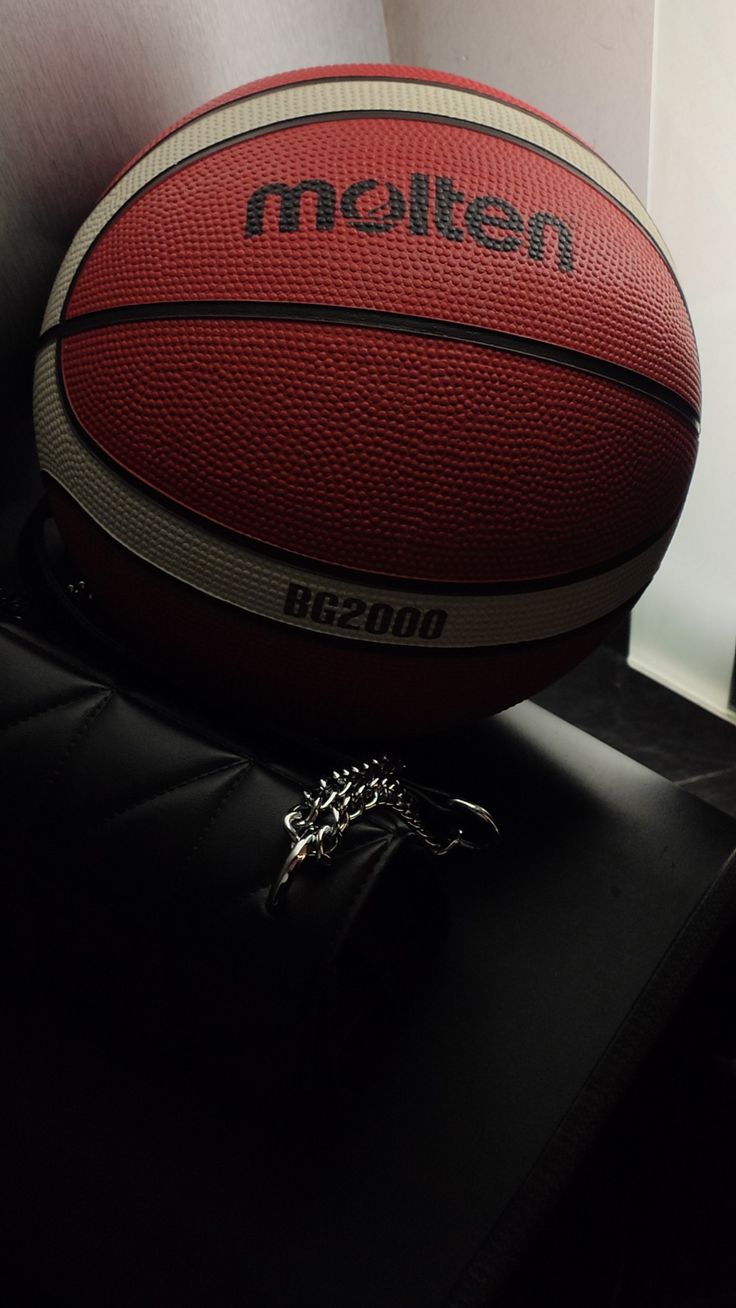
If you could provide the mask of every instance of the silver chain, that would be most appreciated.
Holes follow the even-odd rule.
[[[442,856],[459,847],[478,849],[485,848],[498,831],[492,817],[484,808],[469,801],[443,796],[441,807],[455,819],[449,835],[433,834],[421,814],[416,800],[400,777],[396,764],[385,756],[333,771],[328,778],[322,778],[315,790],[305,790],[301,803],[286,815],[284,822],[292,841],[291,849],[271,888],[269,906],[274,908],[281,904],[297,868],[309,857],[328,863],[336,852],[342,838],[351,825],[373,809],[383,807],[395,812],[435,856]],[[465,829],[476,825],[482,838],[472,840]],[[432,807],[439,807],[435,796]]]

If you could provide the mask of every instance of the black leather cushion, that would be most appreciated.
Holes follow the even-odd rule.
[[[93,668],[21,626],[0,625],[0,755],[3,767],[0,811],[6,867],[16,871],[16,894],[27,945],[16,975],[76,1016],[80,1029],[107,1030],[109,1038],[148,1041],[169,1057],[213,1059],[246,1068],[250,1088],[272,1097],[287,1076],[302,1093],[322,1062],[344,1057],[360,1026],[385,1019],[393,984],[435,944],[442,927],[442,902],[436,891],[414,904],[421,849],[402,850],[412,836],[390,813],[378,810],[351,829],[329,868],[308,862],[292,886],[284,910],[274,915],[267,910],[268,890],[290,847],[283,816],[299,802],[303,789],[344,757],[315,745],[307,751],[312,770],[304,772],[305,752],[273,736],[270,757],[258,756],[252,745],[182,715],[181,706],[152,699],[146,690]],[[381,911],[380,883],[391,876],[391,912]],[[424,888],[431,884],[431,870],[421,869]]]
[[[80,1306],[257,1304],[266,1308],[433,1308],[486,1303],[575,1169],[734,912],[734,822],[570,727],[528,704],[467,732],[424,743],[406,754],[409,774],[488,805],[504,835],[496,854],[438,864],[451,912],[449,932],[413,987],[397,967],[425,907],[439,901],[391,822],[375,819],[354,832],[346,876],[304,877],[281,943],[261,914],[259,894],[284,843],[279,820],[303,781],[284,757],[255,760],[251,748],[148,698],[7,625],[0,634],[5,667],[2,748],[6,875],[16,888],[14,1008],[21,1019],[8,1046],[13,1128],[6,1153],[15,1255],[36,1283]],[[395,1016],[346,1096],[307,1096],[289,1061],[303,1031],[310,1052],[326,994],[364,996],[380,991],[381,955],[396,965],[384,987]],[[339,940],[348,963],[336,987],[324,963]],[[249,1087],[280,1082],[281,1095],[251,1107]],[[368,885],[379,891],[381,912],[353,916]],[[326,901],[336,929],[323,936]],[[346,927],[361,921],[352,949]]]

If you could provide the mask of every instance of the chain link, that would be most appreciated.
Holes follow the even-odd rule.
[[[19,590],[3,583],[0,587],[0,621],[23,623],[28,605],[27,597]]]
[[[291,850],[271,887],[269,905],[272,909],[282,903],[295,871],[307,857],[329,863],[350,825],[375,808],[384,807],[394,812],[435,856],[443,856],[459,846],[477,849],[485,848],[498,830],[492,817],[484,808],[469,801],[443,796],[445,812],[456,818],[450,837],[434,834],[421,815],[415,798],[400,777],[397,765],[385,756],[331,772],[330,778],[321,778],[316,789],[304,791],[302,803],[288,813],[283,821],[292,840]],[[468,823],[478,825],[483,837],[480,841],[469,839],[463,827]],[[435,796],[433,808],[439,807]]]

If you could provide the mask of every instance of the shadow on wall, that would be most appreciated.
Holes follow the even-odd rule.
[[[177,67],[176,92],[160,83],[160,69],[171,64],[171,32],[150,23],[145,31],[134,6],[104,5],[98,8],[79,0],[64,4],[42,3],[29,8],[11,0],[11,16],[6,15],[0,84],[0,120],[3,139],[1,187],[3,243],[0,276],[2,349],[19,359],[30,354],[54,274],[72,236],[114,173],[171,113],[185,108],[197,94],[196,79],[183,63]]]
[[[35,339],[53,278],[73,234],[116,172],[151,137],[199,104],[241,83],[290,67],[342,61],[387,61],[388,48],[380,0],[272,0],[266,6],[245,0],[79,0],[4,0],[0,74],[0,345],[16,391],[28,384]]]

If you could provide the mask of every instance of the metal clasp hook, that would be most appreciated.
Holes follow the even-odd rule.
[[[458,826],[457,842],[463,848],[475,851],[482,851],[488,848],[494,839],[500,837],[499,829],[490,813],[483,807],[468,800],[455,797],[450,802],[450,807],[459,810],[471,818],[470,827],[475,823],[478,829],[478,835],[475,839],[465,834],[465,828],[462,824]]]
[[[308,834],[296,839],[283,864],[280,871],[274,879],[272,883],[267,903],[268,911],[273,911],[277,909],[285,896],[294,873],[305,859],[311,856],[314,852],[314,838],[312,834]]]

